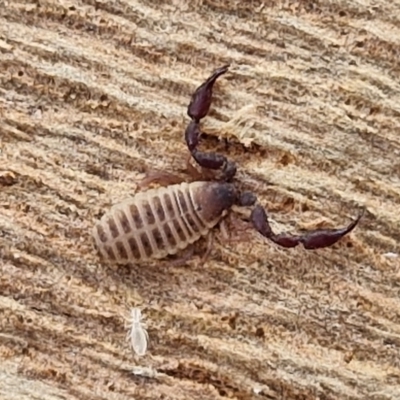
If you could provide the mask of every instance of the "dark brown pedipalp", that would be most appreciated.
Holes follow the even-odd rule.
[[[199,140],[201,134],[200,127],[200,120],[204,118],[208,113],[211,105],[213,87],[217,79],[228,71],[229,65],[224,65],[213,72],[193,93],[188,107],[187,112],[191,119],[185,131],[185,141],[192,156],[199,165],[207,169],[216,170],[222,169],[223,179],[227,181],[230,181],[236,173],[236,167],[235,163],[228,160],[225,156],[214,153],[206,153],[198,150]]]
[[[360,213],[356,219],[350,223],[347,227],[339,229],[319,229],[311,231],[302,235],[297,235],[297,236],[284,233],[280,234],[275,234],[270,227],[267,214],[261,205],[257,205],[253,210],[251,214],[251,221],[258,232],[275,243],[283,247],[289,248],[294,247],[301,243],[307,250],[323,248],[331,246],[354,229],[360,220],[364,213],[364,210]]]
[[[203,118],[208,114],[212,99],[212,92],[214,84],[219,77],[227,72],[229,67],[229,63],[215,70],[211,76],[203,83],[198,87],[192,95],[188,108],[187,112],[190,118],[196,121],[198,121]]]

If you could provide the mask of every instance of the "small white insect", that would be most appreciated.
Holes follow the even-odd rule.
[[[133,308],[131,311],[131,322],[129,326],[130,329],[127,336],[127,339],[130,340],[131,345],[136,354],[140,356],[144,355],[146,353],[148,344],[148,335],[145,324],[141,322],[142,320],[142,315],[141,310],[137,308]]]

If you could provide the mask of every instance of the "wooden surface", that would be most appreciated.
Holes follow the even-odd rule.
[[[224,1],[152,1],[41,0],[37,1],[0,1],[0,398],[4,399],[316,399],[400,399],[400,208],[400,66],[400,1],[277,1],[272,3]],[[281,248],[253,233],[250,241],[228,244],[215,243],[210,259],[202,266],[196,257],[187,266],[175,267],[164,263],[149,266],[111,267],[101,262],[93,247],[90,232],[94,222],[114,203],[134,194],[146,171],[161,169],[182,175],[188,152],[182,135],[189,120],[185,112],[192,91],[216,68],[231,62],[231,70],[217,82],[211,114],[201,123],[207,134],[201,148],[221,152],[238,163],[237,185],[256,192],[277,232],[344,226],[365,206],[366,214],[353,233],[331,248],[315,251]],[[126,339],[126,319],[132,306],[140,307],[145,315],[150,339],[150,350],[142,359],[134,356]],[[200,242],[197,250],[204,251],[205,242]]]

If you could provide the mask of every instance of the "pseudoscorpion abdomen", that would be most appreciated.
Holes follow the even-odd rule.
[[[206,211],[211,197],[203,194],[208,193],[207,188],[217,184],[208,182],[191,182],[152,189],[137,194],[133,197],[113,206],[100,220],[94,227],[93,234],[98,250],[106,260],[116,263],[142,262],[151,259],[160,259],[175,254],[208,233],[221,219],[221,214],[216,215]]]

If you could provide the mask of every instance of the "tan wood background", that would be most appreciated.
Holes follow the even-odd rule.
[[[326,399],[400,399],[400,257],[400,177],[400,1],[209,1],[63,0],[16,1],[0,1],[0,395],[2,399]],[[367,213],[353,233],[331,248],[315,251],[279,248],[254,233],[250,242],[223,245],[216,241],[210,259],[202,266],[195,260],[182,268],[165,265],[111,267],[99,261],[89,234],[95,220],[112,205],[134,193],[146,170],[162,169],[181,174],[188,154],[182,135],[189,120],[185,111],[192,91],[216,68],[231,62],[231,70],[217,82],[212,110],[201,126],[210,136],[205,138],[201,148],[225,153],[239,164],[237,184],[255,191],[269,213],[274,230],[297,232],[315,227],[343,227],[365,206]],[[135,357],[125,339],[127,318],[131,306],[139,306],[146,316],[150,341],[149,352],[142,358]]]

